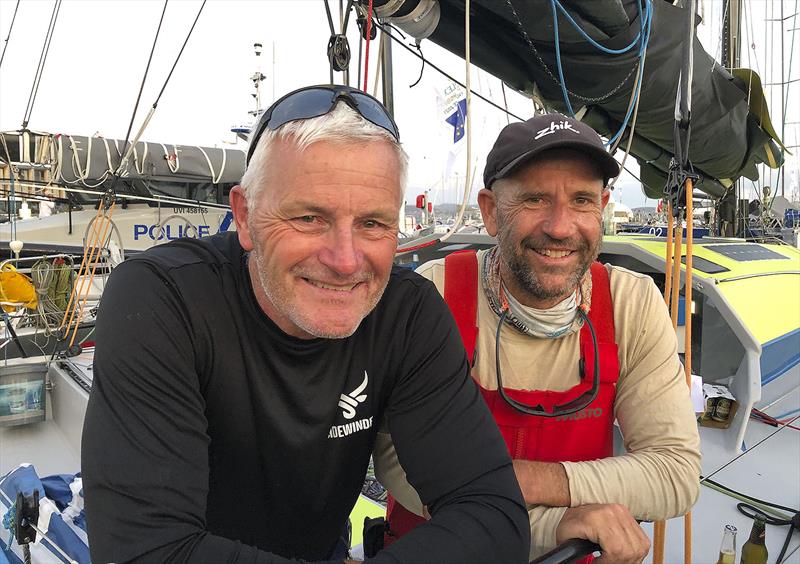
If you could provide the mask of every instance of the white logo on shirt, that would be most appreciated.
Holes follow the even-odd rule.
[[[557,123],[555,121],[551,121],[551,123],[549,127],[539,130],[533,140],[537,140],[543,137],[554,133],[560,130],[569,130],[575,133],[580,135],[580,132],[574,129],[571,124],[567,121],[561,121]]]
[[[349,420],[354,418],[356,414],[356,407],[367,399],[367,394],[361,394],[368,385],[368,375],[365,370],[363,382],[349,394],[341,394],[338,406],[342,409],[342,413],[345,418]]]

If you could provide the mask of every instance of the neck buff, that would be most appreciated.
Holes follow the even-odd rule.
[[[578,287],[568,298],[548,309],[538,309],[520,304],[508,291],[500,276],[500,254],[497,246],[484,255],[482,282],[484,292],[491,308],[499,317],[503,310],[501,291],[508,304],[508,312],[505,318],[505,322],[521,332],[536,337],[553,339],[574,333],[582,328],[583,320],[577,313],[577,307],[583,307],[588,314],[590,305],[591,289],[591,275],[589,269],[584,275]]]

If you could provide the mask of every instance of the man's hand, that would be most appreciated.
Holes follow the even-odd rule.
[[[597,504],[577,507],[568,509],[562,518],[556,530],[556,540],[559,544],[573,538],[587,539],[601,545],[603,555],[595,562],[610,563],[641,563],[650,551],[650,540],[625,506],[614,504]]]
[[[524,497],[525,503],[529,505],[541,505],[553,507],[570,507],[569,481],[564,467],[559,463],[552,463],[523,460],[512,460],[515,473]]]

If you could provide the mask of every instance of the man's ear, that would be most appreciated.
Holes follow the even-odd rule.
[[[604,210],[610,199],[611,190],[609,188],[605,187],[604,187],[602,192],[601,195],[601,208]]]
[[[498,230],[497,227],[497,217],[496,219],[497,207],[496,196],[492,190],[484,188],[479,191],[477,198],[481,213],[487,233],[491,236],[496,236]]]
[[[248,217],[249,212],[246,197],[243,189],[239,184],[230,190],[229,197],[229,202],[235,223],[240,244],[244,250],[248,252],[254,249],[253,242],[249,228]]]

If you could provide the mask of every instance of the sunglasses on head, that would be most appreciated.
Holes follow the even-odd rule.
[[[298,89],[284,96],[270,106],[261,116],[256,126],[252,129],[246,159],[248,165],[260,138],[266,129],[275,130],[288,122],[318,117],[331,112],[339,101],[343,101],[365,119],[389,132],[399,142],[399,131],[394,121],[385,108],[377,99],[357,89],[348,86],[332,85],[320,85]]]

